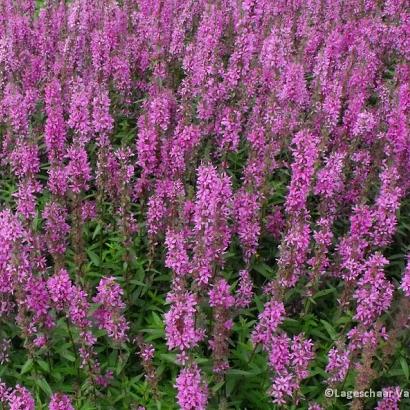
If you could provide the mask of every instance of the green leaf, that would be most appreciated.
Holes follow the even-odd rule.
[[[101,231],[101,224],[97,224],[97,225],[93,233],[92,237],[93,241],[96,237]]]
[[[33,360],[30,358],[29,358],[22,367],[20,373],[22,375],[28,373],[33,367]]]
[[[178,362],[176,358],[176,354],[167,353],[164,353],[160,354],[160,357],[165,360],[174,364],[178,365]]]
[[[262,373],[262,371],[258,369],[256,369],[253,371],[248,371],[237,369],[230,369],[228,372],[229,375],[236,375],[249,376],[256,375]]]
[[[321,298],[319,297],[325,296],[329,294],[337,292],[335,288],[331,288],[329,289],[324,289],[316,293],[313,297],[314,299]]]
[[[337,338],[337,333],[333,327],[330,323],[324,320],[320,320],[320,321],[323,325],[328,333],[332,340],[336,340]]]
[[[86,252],[89,257],[94,265],[98,267],[100,266],[100,259],[98,255],[96,253],[89,249],[86,249]]]
[[[46,372],[49,373],[50,370],[49,367],[48,363],[43,360],[40,359],[35,362]]]
[[[43,391],[45,393],[49,396],[50,396],[53,394],[52,390],[47,381],[43,378],[38,378],[37,380],[36,378],[36,383]]]
[[[232,377],[227,377],[226,388],[226,393],[227,397],[230,397],[232,393],[235,388],[238,377],[232,376],[234,377],[230,376]]]
[[[226,382],[222,381],[218,383],[212,387],[212,391],[214,395],[218,390],[220,390],[222,388],[225,383]]]
[[[75,362],[75,356],[70,352],[66,350],[64,350],[60,352],[60,355],[65,359],[71,362]]]
[[[270,267],[266,264],[262,262],[254,265],[253,268],[255,270],[263,276],[269,279],[273,278],[273,271],[271,267]]]
[[[409,367],[405,358],[403,357],[401,357],[400,360],[401,367],[405,376],[408,381],[409,379]]]

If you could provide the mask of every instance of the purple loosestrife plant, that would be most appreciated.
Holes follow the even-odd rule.
[[[123,292],[122,288],[118,285],[113,277],[109,277],[107,278],[102,278],[97,288],[97,293],[93,300],[98,306],[94,313],[94,317],[97,322],[98,327],[104,329],[113,340],[117,342],[124,342],[127,338],[127,333],[129,326],[122,312],[125,307],[125,304],[122,299]]]
[[[213,322],[214,322],[212,339],[210,339],[209,344],[212,351],[213,361],[213,371],[218,374],[223,374],[228,370],[229,366],[228,358],[229,354],[229,337],[232,330],[233,324],[231,317],[230,309],[234,306],[235,298],[231,294],[228,283],[223,278],[217,281],[209,292],[209,304],[213,309]]]
[[[401,395],[400,388],[398,387],[388,387],[383,389],[383,399],[378,401],[377,405],[374,410],[399,410],[399,404]]]
[[[49,410],[74,410],[74,408],[72,405],[69,397],[60,393],[55,393],[51,398],[51,400],[49,404]]]
[[[401,284],[401,286],[400,286],[402,290],[407,297],[410,297],[410,258],[408,255],[407,260],[406,267],[403,273]]]
[[[408,340],[410,297],[409,239],[410,235],[410,76],[409,9],[407,0],[317,0],[295,1],[247,0],[176,0],[70,1],[0,0],[0,364],[0,403],[6,409],[138,408],[203,409],[294,407],[300,409],[342,408],[348,404],[342,397],[324,398],[323,385],[348,390],[409,390]],[[351,403],[352,410],[408,408],[407,397],[355,397]]]
[[[7,399],[10,410],[35,410],[35,404],[34,399],[30,392],[25,388],[21,386],[17,385],[16,388],[11,391],[8,395]]]
[[[196,296],[188,292],[181,292],[176,294],[168,294],[168,300],[172,304],[170,309],[165,315],[165,332],[167,340],[167,345],[170,350],[176,349],[183,354],[188,350],[196,346],[205,336],[205,330],[196,327],[196,316],[198,303]]]
[[[177,397],[178,403],[181,409],[186,410],[192,410],[196,409],[205,410],[207,405],[208,395],[207,387],[203,383],[200,371],[196,365],[191,365],[191,367],[184,368],[177,377],[175,386],[178,392]]]

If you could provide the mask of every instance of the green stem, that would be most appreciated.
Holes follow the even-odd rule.
[[[66,322],[67,328],[69,336],[72,346],[76,361],[76,368],[77,372],[78,384],[81,385],[80,369],[80,360],[77,351],[72,333],[70,324],[68,319],[67,317]]]
[[[257,346],[258,345],[255,345],[247,362],[247,366],[249,366],[250,362],[251,362],[256,352]]]

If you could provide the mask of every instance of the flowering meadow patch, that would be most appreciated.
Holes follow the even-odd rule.
[[[410,401],[405,395],[367,396],[326,395],[324,390],[397,392],[410,388],[410,13],[409,0],[72,0],[0,0],[0,408],[5,410],[180,409],[184,410],[345,409],[409,409]]]

